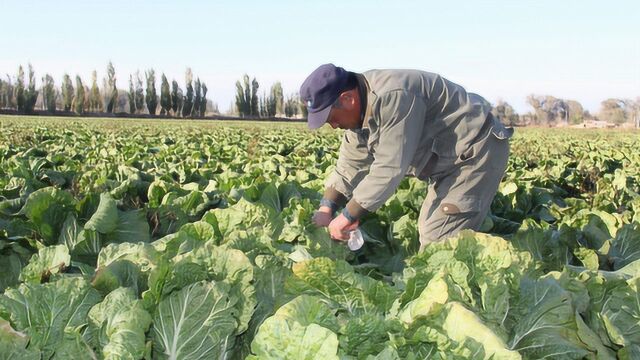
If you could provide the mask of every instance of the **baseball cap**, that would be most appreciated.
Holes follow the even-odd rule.
[[[320,66],[310,74],[302,84],[300,90],[300,95],[307,107],[308,113],[308,127],[311,129],[316,129],[322,126],[327,120],[331,109],[331,105],[337,100],[340,94],[344,90],[348,83],[349,76],[346,70],[329,63]]]

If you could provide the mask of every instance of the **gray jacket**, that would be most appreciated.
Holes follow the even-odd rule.
[[[367,87],[367,104],[362,129],[345,131],[336,168],[326,181],[325,198],[340,204],[350,200],[346,206],[350,214],[358,218],[381,207],[394,192],[404,176],[416,176],[423,179],[457,165],[478,138],[488,131],[494,131],[496,136],[506,138],[512,134],[490,115],[491,105],[483,98],[475,94],[466,92],[464,88],[434,73],[415,70],[372,70],[363,73],[360,79]]]

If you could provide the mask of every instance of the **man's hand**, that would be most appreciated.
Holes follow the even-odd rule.
[[[330,235],[332,239],[345,241],[349,240],[349,232],[358,228],[359,222],[358,220],[352,223],[347,219],[344,215],[340,214],[330,223],[328,228]]]
[[[330,224],[333,219],[332,211],[330,207],[325,206],[321,206],[318,211],[315,211],[312,217],[312,222],[317,226],[322,227],[326,227]]]

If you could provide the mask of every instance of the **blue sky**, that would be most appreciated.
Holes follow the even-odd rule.
[[[15,76],[19,65],[33,64],[38,80],[46,73],[52,74],[59,86],[63,73],[78,74],[88,83],[92,69],[97,69],[99,79],[105,76],[108,60],[114,63],[120,88],[128,88],[129,73],[152,68],[183,84],[186,66],[207,84],[210,98],[225,112],[233,100],[235,82],[245,73],[257,78],[265,91],[276,81],[282,81],[285,94],[294,93],[309,72],[320,64],[331,62],[352,71],[363,71],[374,68],[414,68],[437,72],[494,102],[500,98],[512,104],[518,112],[527,112],[526,95],[545,94],[580,101],[586,109],[596,112],[602,100],[610,97],[633,98],[640,96],[640,0],[581,1],[572,0],[508,1],[418,1],[406,0],[384,1],[207,1],[60,1],[0,0],[0,16],[3,34],[0,73]]]

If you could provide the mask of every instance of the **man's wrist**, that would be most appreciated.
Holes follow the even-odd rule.
[[[330,209],[332,216],[338,209],[338,205],[334,202],[328,199],[324,198],[320,200],[320,205],[321,209],[323,207]]]
[[[357,221],[359,219],[357,219],[349,213],[348,209],[345,207],[342,212],[342,215],[351,223],[353,223]]]

